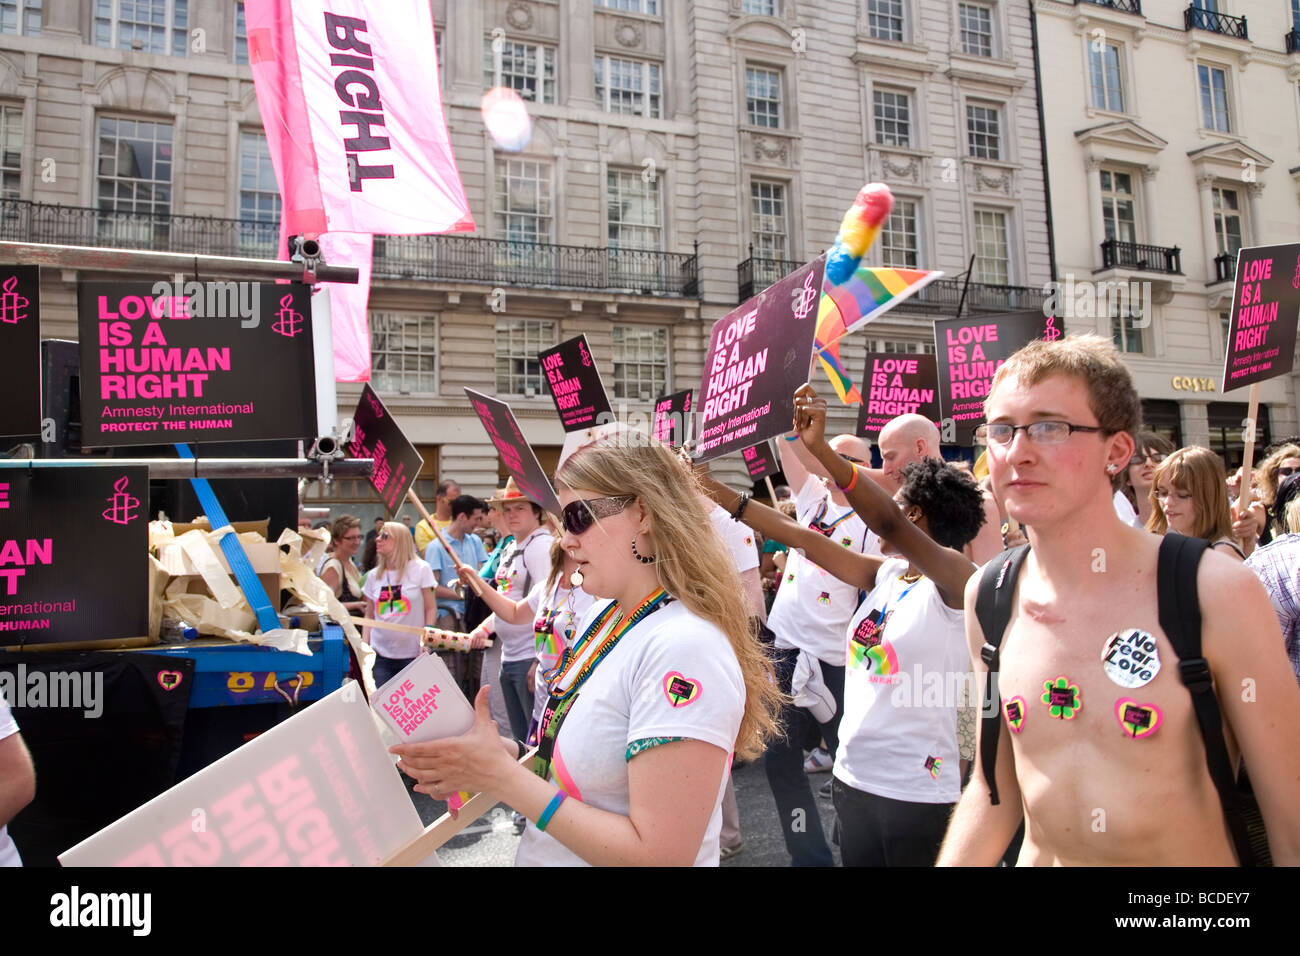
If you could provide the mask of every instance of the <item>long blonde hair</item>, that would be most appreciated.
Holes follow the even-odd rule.
[[[383,554],[377,554],[377,562],[374,570],[380,577],[389,570],[403,574],[407,566],[416,557],[414,541],[410,529],[402,523],[393,521],[386,521],[381,529],[381,533],[387,533],[394,542],[393,550],[388,561]]]
[[[750,760],[763,752],[767,740],[779,732],[776,716],[784,700],[773,680],[771,663],[750,624],[739,575],[729,553],[706,512],[699,484],[669,449],[637,432],[626,431],[578,450],[556,473],[556,483],[606,496],[634,494],[647,511],[659,585],[697,616],[710,622],[726,635],[740,665],[746,690],[745,709],[735,747],[736,755]]]

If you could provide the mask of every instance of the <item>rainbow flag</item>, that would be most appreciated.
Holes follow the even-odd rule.
[[[911,269],[863,267],[858,268],[846,282],[837,285],[826,279],[820,296],[814,351],[841,401],[846,404],[861,403],[862,397],[844,367],[839,355],[839,340],[868,323],[944,274],[940,271]]]

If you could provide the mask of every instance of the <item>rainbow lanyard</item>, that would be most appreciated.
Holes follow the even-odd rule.
[[[822,510],[813,520],[810,528],[829,538],[832,533],[838,526],[856,513],[854,509],[850,508],[846,513],[828,525],[823,525],[821,519],[826,514],[826,510]]]
[[[556,740],[560,727],[578,696],[578,692],[597,666],[614,648],[624,635],[643,619],[673,599],[659,586],[635,608],[631,615],[623,616],[618,603],[614,601],[602,611],[573,646],[565,650],[549,687],[551,693],[538,728],[538,748],[532,764],[532,771],[544,780],[548,777]]]

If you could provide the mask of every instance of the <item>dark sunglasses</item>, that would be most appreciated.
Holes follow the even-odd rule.
[[[1297,469],[1290,467],[1280,467],[1278,470],[1278,476],[1284,478],[1296,473]]]
[[[1148,460],[1157,465],[1161,464],[1166,458],[1165,454],[1153,453],[1139,452],[1134,454],[1129,463],[1130,467],[1141,466]]]
[[[380,540],[390,540],[393,536],[389,533],[385,531],[378,534],[377,537]]]
[[[847,455],[841,455],[842,458],[852,464],[857,465],[865,464],[865,462],[861,459]]]
[[[612,516],[622,511],[635,499],[635,495],[622,495],[575,501],[563,507],[561,517],[564,530],[578,537],[589,530],[597,519]]]

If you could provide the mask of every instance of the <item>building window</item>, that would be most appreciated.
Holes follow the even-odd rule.
[[[975,240],[976,262],[975,266],[977,281],[985,284],[1006,285],[1010,282],[1010,254],[1007,215],[1002,212],[987,210],[975,210]]]
[[[597,104],[606,112],[646,116],[650,118],[661,118],[661,67],[657,64],[597,55],[594,62],[595,92]]]
[[[908,93],[877,89],[873,93],[874,121],[876,142],[881,145],[910,148],[912,144],[910,108],[910,97]]]
[[[412,393],[437,393],[437,319],[432,316],[404,313],[370,313],[372,356],[372,387],[381,392]]]
[[[19,199],[21,194],[23,139],[23,117],[21,108],[7,105],[0,107],[0,199]]]
[[[762,15],[775,17],[779,15],[779,7],[778,0],[742,0],[742,14]]]
[[[95,0],[94,41],[96,46],[131,50],[163,55],[185,56],[188,44],[188,0]]]
[[[1000,129],[1000,110],[994,106],[984,106],[968,104],[966,110],[967,117],[968,145],[970,156],[974,158],[1000,160],[1002,156]]]
[[[1231,126],[1228,106],[1226,72],[1221,68],[1203,65],[1198,65],[1198,77],[1201,102],[1202,126],[1207,129],[1223,132],[1231,132]]]
[[[1100,172],[1105,238],[1125,243],[1136,243],[1135,208],[1131,174],[1102,168]]]
[[[498,395],[511,395],[536,396],[544,393],[543,375],[538,354],[556,344],[556,324],[550,321],[528,320],[497,320],[495,330],[496,387]]]
[[[439,85],[441,86],[442,82],[443,50],[443,35],[442,30],[435,30],[435,58]]]
[[[245,2],[237,2],[234,47],[234,62],[239,65],[248,65],[249,61],[245,7]]]
[[[1144,353],[1142,311],[1130,308],[1122,310],[1117,306],[1112,313],[1112,333],[1114,344],[1119,351],[1129,353]]]
[[[782,126],[781,106],[782,96],[780,71],[762,68],[746,67],[747,122],[752,126],[778,128]]]
[[[1120,48],[1117,44],[1089,42],[1089,51],[1091,101],[1093,108],[1119,112],[1124,110],[1120,62]]]
[[[659,15],[659,0],[595,0],[595,6],[619,11],[641,13],[655,16]]]
[[[990,57],[994,56],[993,31],[993,12],[991,8],[983,5],[967,3],[959,3],[959,18],[962,52],[970,56]]]
[[[895,204],[880,234],[883,265],[888,267],[917,268],[919,258],[918,221],[918,203],[912,200],[898,199]]]
[[[550,241],[552,224],[552,203],[551,170],[549,166],[539,162],[499,157],[496,164],[496,186],[494,192],[494,221],[496,237],[522,243],[544,243]]]
[[[41,8],[42,4],[41,0],[0,0],[0,33],[33,36],[40,36],[42,15]]]
[[[867,17],[869,34],[873,39],[899,42],[903,41],[903,0],[867,0]]]
[[[935,354],[934,341],[928,341],[924,342],[908,341],[878,340],[876,344],[876,350],[888,354]]]
[[[239,195],[240,245],[241,254],[254,257],[276,258],[281,210],[281,198],[270,156],[265,134],[260,132],[240,131],[240,191]]]
[[[1242,246],[1242,229],[1239,198],[1236,190],[1213,187],[1212,192],[1212,203],[1218,252],[1235,256]]]
[[[485,87],[503,86],[515,90],[523,100],[545,103],[557,103],[555,54],[554,48],[536,44],[502,41],[499,53],[493,51],[493,39],[487,37],[484,44],[485,66]]]
[[[640,170],[609,169],[607,173],[607,237],[610,248],[653,250],[662,250],[662,220],[658,177],[647,179]]]
[[[635,401],[650,401],[666,392],[668,360],[667,330],[663,328],[636,326],[612,326],[614,362],[614,398]]]
[[[785,186],[779,183],[759,181],[751,181],[752,240],[754,257],[776,260],[786,260],[788,256],[788,231],[786,209]]]
[[[1231,313],[1228,311],[1221,311],[1218,317],[1221,330],[1221,339],[1226,353],[1229,340]]]
[[[97,124],[96,203],[100,213],[98,228],[102,240],[132,247],[167,248],[169,223],[173,154],[171,125],[144,120],[100,116]]]

